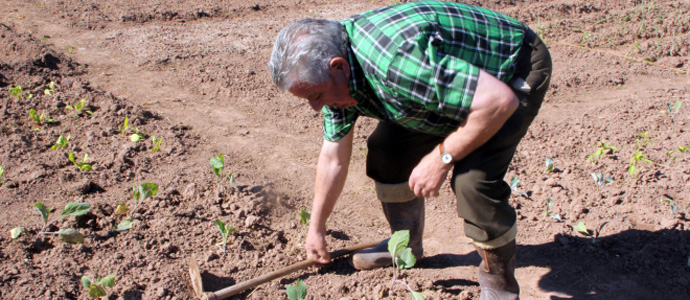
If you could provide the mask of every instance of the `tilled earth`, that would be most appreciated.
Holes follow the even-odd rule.
[[[275,35],[282,27],[303,17],[340,19],[397,1],[179,1],[9,0],[0,5],[0,162],[0,205],[2,212],[0,243],[0,299],[89,299],[80,278],[117,274],[116,282],[106,299],[194,299],[186,264],[193,253],[199,262],[206,291],[214,291],[305,259],[301,248],[304,234],[297,211],[310,208],[316,160],[322,139],[321,117],[302,102],[273,88],[266,66]],[[690,3],[686,1],[469,1],[524,20],[548,42],[555,68],[551,89],[542,110],[518,150],[506,180],[519,179],[511,201],[519,213],[517,276],[522,288],[521,299],[690,299],[690,161],[688,128],[690,104]],[[427,200],[426,255],[414,269],[404,271],[403,279],[428,299],[478,299],[479,290],[475,271],[480,259],[464,235],[449,186],[444,186],[441,196]],[[366,119],[358,121],[350,176],[345,190],[329,222],[329,246],[333,249],[384,238],[389,232],[372,187],[363,170],[367,138],[377,121]],[[409,297],[400,285],[389,290],[393,269],[357,272],[343,258],[327,266],[301,271],[245,292],[232,299],[286,299],[285,286],[300,278],[306,282],[309,299],[389,299]],[[138,205],[133,228],[121,233],[113,229],[125,218],[114,213],[120,202],[135,207],[131,186],[147,182],[158,184],[158,194]],[[85,235],[83,244],[71,245],[52,235],[40,235],[43,220],[32,204],[39,202],[54,210],[47,231],[73,228]],[[225,157],[224,175],[231,172],[237,185],[215,176],[208,161],[221,152]],[[91,210],[84,216],[58,216],[68,202],[90,202]],[[221,240],[215,219],[236,227],[225,252],[215,245]],[[145,138],[136,144],[120,131],[126,118]],[[67,158],[70,151],[80,160],[87,153],[92,171],[81,171]],[[50,149],[60,135],[71,137],[66,149]],[[29,116],[30,108],[54,121],[37,124]],[[21,225],[25,230],[14,240],[8,231]],[[163,139],[159,151],[152,153],[152,138]],[[589,237],[576,231],[580,221],[590,230]],[[9,92],[16,85],[23,88],[19,98]],[[84,99],[82,112],[70,108]],[[547,171],[546,158],[553,159],[553,171]],[[53,81],[56,86],[51,94],[43,93]],[[601,156],[589,158],[600,148]]]

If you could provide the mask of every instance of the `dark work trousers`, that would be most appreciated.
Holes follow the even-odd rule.
[[[529,126],[537,114],[549,85],[552,66],[551,57],[546,47],[533,31],[528,30],[517,66],[518,73],[514,77],[523,79],[530,87],[529,91],[513,89],[520,101],[519,107],[496,134],[483,145],[463,159],[455,163],[451,183],[453,189],[457,197],[457,211],[459,216],[465,220],[465,234],[476,242],[489,244],[500,239],[508,239],[502,242],[508,242],[514,238],[516,233],[516,214],[514,208],[509,204],[510,186],[503,180],[519,143],[527,131]],[[407,182],[413,169],[424,156],[437,148],[445,138],[409,130],[394,123],[381,121],[368,140],[367,175],[379,183],[394,184]]]

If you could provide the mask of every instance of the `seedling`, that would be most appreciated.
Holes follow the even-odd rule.
[[[395,283],[399,283],[405,286],[410,293],[411,300],[423,300],[424,298],[421,293],[415,291],[404,281],[398,278],[400,270],[413,267],[416,262],[416,259],[412,252],[411,248],[407,247],[410,238],[409,234],[409,230],[402,230],[400,231],[396,231],[390,238],[388,244],[388,249],[393,261],[394,271],[393,279],[389,288],[390,291]]]
[[[18,227],[17,227],[10,230],[10,235],[12,239],[15,239],[20,236],[24,229],[24,227],[20,227],[22,226]]]
[[[126,135],[130,132],[133,132],[130,136],[130,140],[135,143],[141,140],[141,139],[145,137],[141,134],[140,134],[138,129],[134,126],[130,126],[129,123],[128,116],[126,116],[122,126],[118,126],[119,131],[124,135]]]
[[[547,173],[552,173],[554,170],[554,162],[552,158],[547,157],[545,160],[546,172]]]
[[[598,239],[602,229],[609,222],[605,222],[595,231],[593,231],[589,229],[588,230],[586,226],[583,222],[579,222],[577,226],[572,227],[581,234],[592,238],[592,244],[595,244],[597,239]]]
[[[653,162],[643,155],[641,151],[638,151],[631,157],[629,165],[628,170],[629,175],[634,177],[637,175],[638,169],[638,164],[641,160],[642,161],[653,164]]]
[[[81,170],[86,171],[90,171],[92,168],[92,164],[87,163],[89,156],[86,152],[81,162],[76,160],[74,154],[71,152],[69,152],[68,157],[71,162]]]
[[[159,151],[161,145],[162,139],[158,139],[154,136],[152,136],[152,146],[151,153],[154,153]]]
[[[311,215],[311,211],[308,211],[304,209],[300,209],[299,214],[301,224],[301,228],[298,240],[301,241],[307,230],[308,224],[310,220]]]
[[[599,191],[605,185],[612,184],[614,181],[612,177],[610,176],[606,176],[606,177],[601,173],[591,173],[591,175]]]
[[[218,178],[222,180],[223,176],[222,174],[224,169],[224,161],[222,153],[220,153],[216,156],[210,159],[210,163],[212,167],[213,173],[217,175]],[[228,173],[225,177],[227,177],[232,185],[236,188],[240,189],[239,188],[235,181],[233,176],[232,173]]]
[[[286,291],[287,295],[290,300],[304,300],[306,299],[307,291],[306,285],[302,280],[298,279],[297,279],[293,285],[287,285],[286,287]]]
[[[547,198],[546,202],[547,202],[546,212],[546,216],[552,218],[558,222],[562,222],[561,216],[558,214],[554,214],[552,209],[551,208],[554,204],[553,200],[551,198]]]
[[[672,216],[675,215],[680,207],[677,204],[676,206],[674,202],[672,199],[666,198],[662,198],[661,201],[669,205],[670,208],[672,213]]]
[[[608,145],[604,142],[598,142],[594,145],[598,147],[600,147],[591,154],[587,156],[587,159],[591,161],[593,164],[596,163],[601,155],[606,154],[612,153],[614,151],[618,151],[618,147]]]
[[[518,189],[517,188],[520,182],[520,180],[519,179],[515,177],[511,177],[510,184],[510,186],[511,190],[518,193],[524,197],[528,199],[530,198],[528,194],[526,192],[522,191],[518,191]]]
[[[215,245],[219,246],[223,251],[224,254],[226,251],[227,240],[228,234],[233,232],[237,229],[233,226],[226,226],[223,222],[216,218],[215,222],[221,233],[222,239],[223,240]]]
[[[87,109],[88,110],[83,111],[84,107],[85,109],[85,105],[86,97],[78,102],[73,105],[68,105],[67,104],[66,109],[70,110],[74,110],[76,113],[76,117],[83,115],[83,113],[89,114],[90,115],[94,113],[92,111]]]
[[[644,132],[640,133],[637,135],[636,144],[638,149],[640,149],[644,148],[649,145],[652,145],[652,141],[651,139],[652,137],[647,130]]]
[[[19,100],[27,100],[33,98],[33,94],[29,94],[26,96],[24,96],[22,87],[18,85],[17,86],[9,88],[10,93],[14,96]]]
[[[69,135],[66,137],[65,137],[62,135],[60,135],[53,146],[52,145],[51,149],[56,150],[59,146],[59,148],[66,149],[66,148],[71,137],[71,135]]]
[[[44,94],[47,95],[51,96],[55,94],[55,82],[53,81],[52,80],[49,84],[48,88],[44,89]]]
[[[2,177],[4,173],[4,169],[1,165],[0,167],[0,187],[3,183],[3,181]]]
[[[667,108],[668,110],[664,112],[670,117],[670,118],[673,123],[673,121],[676,114],[677,114],[680,109],[682,105],[682,103],[681,101],[677,101],[672,105],[671,103],[667,103]]]
[[[115,283],[116,276],[114,273],[103,278],[97,277],[95,281],[91,281],[87,276],[82,276],[81,280],[83,284],[88,290],[88,294],[90,298],[95,299],[107,296],[106,292],[105,287],[112,288]]]
[[[37,128],[33,130],[40,130],[40,127],[43,123],[45,120],[45,123],[51,123],[54,121],[48,117],[42,112],[39,116],[36,111],[33,108],[29,110],[29,115],[35,124]]]
[[[146,199],[152,197],[156,195],[158,190],[158,185],[153,183],[144,183],[138,186],[135,183],[133,186],[133,190],[132,194],[135,201],[135,206],[131,213],[129,218],[124,220],[120,222],[116,228],[117,231],[125,231],[131,228],[133,224],[135,214],[139,205]],[[120,209],[121,214],[126,214],[127,210],[127,207],[118,205],[118,209]]]
[[[687,146],[678,146],[677,149],[678,153],[679,151],[680,153],[680,158],[684,157],[685,152],[689,149],[690,149],[690,145],[685,145]],[[671,156],[674,161],[679,157],[675,156],[672,156],[672,155],[676,150],[672,150],[667,153],[667,156]]]
[[[43,218],[43,227],[36,236],[36,241],[42,235],[60,235],[65,242],[74,244],[75,243],[83,243],[84,237],[82,234],[71,228],[66,229],[62,229],[56,232],[48,232],[44,230],[52,223],[48,221],[49,216],[55,209],[48,209],[41,203],[34,203],[35,208]],[[85,202],[81,203],[70,202],[66,205],[64,210],[61,212],[60,217],[63,218],[70,215],[77,216],[86,214],[90,209],[90,204]]]

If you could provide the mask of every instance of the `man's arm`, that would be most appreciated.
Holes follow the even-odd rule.
[[[444,140],[444,150],[452,155],[455,161],[461,160],[492,138],[519,106],[519,101],[514,93],[506,84],[481,69],[473,100],[465,123]],[[412,172],[409,182],[411,190],[419,197],[433,197],[438,195],[439,189],[447,175],[448,171],[452,168],[452,164],[443,164],[438,149],[434,148],[431,152],[424,157]]]
[[[326,247],[325,237],[326,229],[325,224],[334,207],[337,200],[343,189],[346,180],[352,149],[353,134],[354,128],[349,133],[339,140],[334,142],[324,141],[318,161],[315,184],[315,194],[312,206],[311,219],[305,245],[305,249],[307,253],[307,257],[319,263],[324,264],[330,262],[330,256]]]

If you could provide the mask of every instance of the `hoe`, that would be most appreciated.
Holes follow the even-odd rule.
[[[203,300],[216,300],[225,299],[267,282],[297,271],[305,269],[317,263],[309,259],[303,260],[294,264],[266,274],[253,279],[247,280],[214,292],[204,292],[202,280],[198,266],[193,254],[189,261],[189,271],[194,291],[198,299]],[[331,260],[341,256],[349,254],[353,252],[378,245],[381,241],[360,244],[330,252]]]

